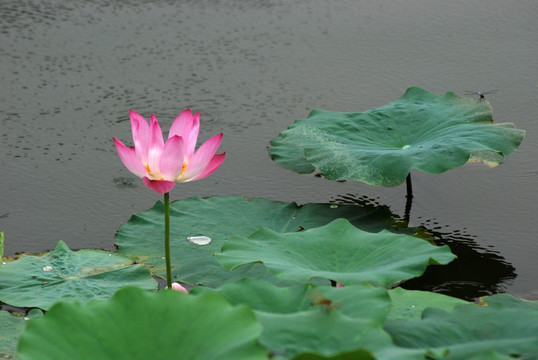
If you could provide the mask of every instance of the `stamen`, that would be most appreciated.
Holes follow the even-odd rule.
[[[188,163],[186,160],[183,164],[180,174],[181,175],[183,175],[187,167]]]
[[[149,175],[151,175],[151,171],[148,163],[147,165],[146,163],[145,168],[146,170]]]

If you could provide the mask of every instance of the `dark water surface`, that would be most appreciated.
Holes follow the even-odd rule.
[[[72,248],[98,248],[114,250],[114,233],[133,213],[147,210],[160,198],[125,169],[114,150],[112,135],[130,144],[129,108],[147,116],[154,112],[165,130],[180,111],[188,107],[201,112],[200,142],[224,131],[221,149],[229,154],[224,164],[214,175],[201,181],[176,186],[171,195],[172,200],[195,196],[240,195],[303,203],[339,201],[387,205],[397,216],[404,216],[405,185],[394,188],[380,188],[352,182],[336,183],[312,176],[295,174],[272,163],[265,148],[283,129],[315,108],[337,111],[362,111],[386,104],[400,97],[409,86],[419,86],[436,93],[500,90],[489,98],[496,122],[513,122],[528,133],[520,148],[496,169],[471,164],[436,176],[413,172],[414,198],[410,226],[424,226],[461,257],[457,264],[427,272],[426,281],[407,285],[469,297],[503,291],[538,300],[537,240],[538,174],[537,98],[538,70],[538,2],[531,0],[380,1],[376,0],[316,1],[114,1],[0,1],[0,166],[0,230],[6,234],[5,255],[49,250],[61,238]]]

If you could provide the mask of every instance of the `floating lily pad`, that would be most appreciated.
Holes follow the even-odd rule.
[[[290,232],[322,226],[337,218],[346,218],[356,226],[368,231],[376,232],[390,227],[398,223],[386,207],[364,207],[353,205],[319,204],[307,204],[299,207],[296,203],[286,203],[259,198],[250,200],[242,197],[223,197],[215,196],[207,198],[196,197],[184,200],[175,201],[170,204],[171,230],[171,257],[174,280],[192,284],[204,284],[210,286],[218,286],[227,281],[231,281],[246,277],[254,277],[270,280],[274,278],[261,264],[253,264],[231,272],[218,264],[213,256],[214,252],[219,251],[224,241],[232,235],[247,236],[264,226],[278,232]],[[119,252],[134,257],[148,265],[154,274],[165,278],[164,255],[164,227],[163,202],[158,202],[150,211],[133,215],[130,220],[119,229],[116,239]],[[203,236],[209,238],[206,245],[197,245],[188,238]]]
[[[395,234],[385,230],[378,233],[368,233],[356,228],[345,219],[338,219],[325,226],[296,233],[280,233],[264,228],[246,238],[236,236],[225,242],[220,253],[214,255],[222,265],[231,270],[246,264],[258,262],[264,264],[277,278],[295,281],[306,282],[317,277],[336,281],[346,285],[367,282],[386,286],[421,275],[429,264],[447,264],[455,258],[447,246],[436,247],[423,240],[403,234]]]
[[[471,304],[467,305],[459,305],[449,312],[437,309],[428,308],[424,311],[421,320],[394,321],[388,322],[385,328],[392,336],[396,345],[403,347],[417,349],[427,349],[434,354],[431,358],[440,358],[452,360],[459,360],[470,359],[474,356],[481,359],[485,358],[484,353],[488,351],[511,356],[517,358],[534,359],[538,354],[538,310],[532,307],[506,304],[491,307]]]
[[[121,287],[129,285],[138,286],[147,290],[157,290],[157,283],[143,265],[133,265],[133,261],[127,256],[99,250],[87,250],[71,251],[63,241],[59,241],[53,250],[40,256],[23,255],[17,260],[6,264],[0,267],[0,301],[19,307],[37,307],[47,310],[55,302],[61,300],[87,300],[107,298],[111,296]]]
[[[267,359],[267,352],[258,344],[257,339],[261,332],[261,327],[257,321],[253,312],[247,306],[233,306],[217,294],[209,293],[196,297],[173,291],[161,291],[157,293],[149,293],[137,288],[130,287],[119,290],[110,300],[75,303],[62,302],[55,304],[43,318],[30,321],[20,338],[18,349],[18,355],[21,360],[86,360],[149,359],[160,360],[187,359],[196,360],[229,359],[246,360]]]
[[[412,168],[428,173],[437,174],[463,165],[470,160],[496,164],[515,151],[523,139],[526,132],[515,128],[511,123],[493,124],[491,107],[488,101],[477,101],[449,92],[443,95],[434,94],[413,86],[399,99],[384,106],[361,113],[344,113],[316,110],[312,111],[306,120],[298,120],[272,142],[269,151],[274,161],[284,167],[300,173],[310,173],[317,169],[329,180],[354,180],[373,185],[396,186],[404,181]]]

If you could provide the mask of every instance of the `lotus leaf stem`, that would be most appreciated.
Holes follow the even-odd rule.
[[[405,213],[404,218],[407,223],[409,223],[410,217],[410,213],[412,204],[413,194],[411,178],[411,173],[409,173],[406,179],[406,183],[407,191],[406,200]]]

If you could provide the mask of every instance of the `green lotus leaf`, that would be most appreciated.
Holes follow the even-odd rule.
[[[273,359],[309,359],[370,359],[374,353],[378,359],[391,360],[408,360],[423,359],[425,351],[395,347],[385,333],[381,330],[391,306],[387,290],[365,284],[348,286],[341,288],[322,286],[315,286],[304,284],[287,287],[279,287],[269,283],[253,279],[243,279],[236,282],[226,284],[216,289],[196,286],[191,292],[192,296],[214,291],[234,304],[245,304],[253,309],[263,328],[260,342],[269,349]]]
[[[333,355],[343,351],[355,350],[361,347],[374,348],[391,346],[390,337],[381,329],[391,305],[386,289],[364,285],[335,288],[324,286],[314,287],[304,284],[287,287],[278,287],[270,283],[251,279],[243,279],[237,282],[228,283],[214,290],[201,287],[194,288],[190,294],[197,294],[215,291],[233,304],[247,304],[253,309],[263,329],[260,339],[261,344],[269,349],[274,358],[287,358],[301,352],[308,351],[326,355]]]
[[[195,297],[174,291],[146,292],[139,288],[127,287],[117,292],[110,300],[81,303],[62,302],[55,304],[43,318],[31,320],[21,336],[18,348],[18,355],[21,360],[83,360],[152,359],[156,360],[185,359],[231,359],[244,360],[267,359],[267,352],[258,344],[257,339],[261,332],[261,327],[257,321],[253,312],[247,306],[233,306],[217,294],[208,293]]]
[[[376,360],[376,357],[369,351],[362,349],[343,353],[332,356],[325,356],[314,353],[302,353],[296,356],[294,356],[292,360]]]
[[[511,306],[514,304],[505,304],[497,306],[479,306],[471,304],[457,306],[450,312],[428,307],[423,313],[421,320],[398,320],[387,322],[385,329],[391,334],[395,344],[402,347],[427,350],[434,355],[430,358],[440,358],[453,360],[477,358],[484,358],[484,352],[495,351],[501,355],[508,355],[518,358],[535,358],[538,354],[538,310],[530,306]]]
[[[325,226],[301,232],[281,234],[265,228],[258,231],[247,238],[233,237],[224,243],[220,253],[214,255],[222,265],[231,270],[245,264],[261,262],[278,278],[295,281],[306,282],[315,277],[333,280],[347,285],[365,282],[387,286],[421,275],[428,264],[446,264],[456,258],[447,246],[436,247],[423,240],[403,234],[395,234],[385,230],[378,233],[368,233],[356,228],[345,219],[338,219]]]
[[[518,148],[526,133],[510,123],[493,124],[491,107],[488,101],[477,101],[449,92],[443,95],[434,94],[413,86],[400,98],[384,106],[361,113],[347,113],[313,110],[306,119],[298,120],[272,142],[269,151],[273,160],[280,165],[299,173],[309,173],[317,169],[329,180],[354,180],[373,185],[394,186],[401,184],[413,168],[428,173],[437,174],[463,165],[469,161],[482,161],[494,166]]]
[[[0,359],[17,359],[15,354],[19,337],[27,322],[31,318],[43,316],[43,312],[37,309],[32,309],[27,316],[15,316],[6,311],[0,311]]]
[[[534,300],[527,300],[519,298],[509,294],[494,294],[496,295],[486,296],[482,297],[481,299],[484,304],[490,307],[501,308],[507,307],[514,308],[518,307],[538,310],[538,301]]]
[[[468,360],[514,360],[514,357],[507,355],[498,353],[498,352],[490,350],[488,350],[474,356]]]
[[[158,285],[146,268],[141,265],[133,265],[133,261],[129,257],[115,253],[97,250],[87,250],[71,251],[63,241],[59,241],[53,250],[38,256],[28,255],[23,255],[15,261],[9,262],[0,268],[0,301],[19,307],[38,307],[47,311],[58,300],[78,300],[83,301],[110,297],[121,287],[129,285],[138,286],[147,290],[156,290]]]
[[[468,302],[463,300],[442,294],[424,291],[412,290],[407,290],[400,287],[397,287],[388,291],[393,305],[388,317],[389,321],[390,320],[420,319],[422,313],[425,308],[430,307],[446,310],[451,310],[458,305],[467,304]]]
[[[313,352],[325,356],[333,356],[343,352],[364,349],[375,353],[375,350],[393,346],[390,337],[376,321],[350,318],[337,311],[331,311],[321,308],[316,311],[309,311],[290,314],[276,314],[257,312],[256,315],[264,330],[260,338],[260,343],[271,351],[277,359],[286,359],[303,352]]]
[[[285,287],[276,286],[268,282],[247,278],[239,281],[225,284],[216,289],[212,289],[205,287],[196,287],[191,290],[191,294],[198,294],[210,291],[217,293],[233,304],[246,304],[257,312],[281,314],[287,314],[305,311],[317,311],[321,306],[329,310],[337,310],[350,318],[377,319],[379,324],[383,324],[391,308],[391,301],[387,290],[365,284],[348,286],[340,288],[325,286],[314,286],[306,284],[302,284]],[[328,298],[331,303],[322,303]],[[289,324],[281,324],[285,326],[293,326]]]
[[[213,257],[214,251],[219,251],[224,241],[232,235],[247,236],[264,226],[278,232],[290,232],[322,226],[337,218],[346,218],[356,226],[368,231],[378,231],[392,226],[397,223],[387,207],[363,207],[354,205],[310,204],[299,206],[294,203],[285,203],[258,198],[251,200],[240,197],[223,197],[216,196],[204,199],[197,197],[170,203],[172,273],[175,280],[193,284],[202,284],[215,287],[224,283],[246,277],[251,277],[275,281],[273,276],[261,264],[253,264],[231,272],[219,265]],[[165,270],[163,257],[164,221],[162,202],[158,202],[150,211],[133,215],[129,221],[120,227],[116,239],[119,252],[136,258],[150,266],[151,273],[165,278]],[[201,235],[206,236],[212,240],[208,245],[196,245],[188,241],[189,237]]]

